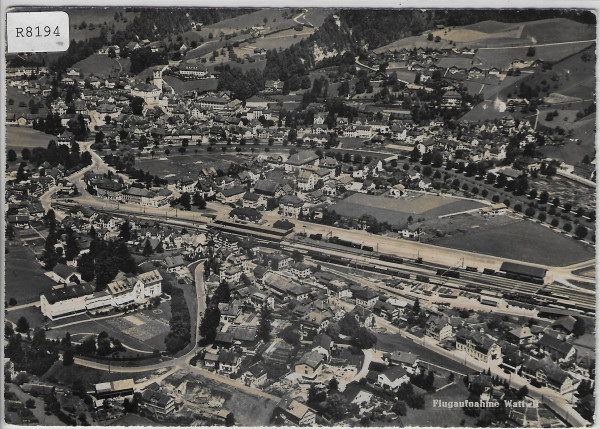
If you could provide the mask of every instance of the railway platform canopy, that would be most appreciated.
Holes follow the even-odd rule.
[[[528,265],[521,264],[510,262],[503,262],[501,266],[500,271],[504,272],[509,276],[514,276],[520,279],[538,281],[543,283],[546,279],[547,271],[546,269]]]

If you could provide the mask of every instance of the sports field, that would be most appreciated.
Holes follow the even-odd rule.
[[[404,225],[410,216],[415,220],[422,218],[428,219],[440,216],[478,208],[486,205],[478,201],[462,199],[451,197],[417,193],[412,193],[400,198],[394,198],[356,193],[331,207],[337,213],[342,216],[357,218],[363,215],[372,215],[380,222],[387,222],[392,225]]]

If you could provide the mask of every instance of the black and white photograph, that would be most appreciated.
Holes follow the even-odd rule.
[[[597,11],[565,8],[483,9],[376,7],[199,7],[101,6],[5,7],[2,120],[3,215],[3,423],[14,426],[473,427],[591,427],[595,424],[596,292],[596,111]]]

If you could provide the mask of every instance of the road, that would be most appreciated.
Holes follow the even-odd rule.
[[[519,49],[533,47],[541,47],[554,46],[574,44],[585,43],[594,43],[596,42],[595,38],[590,40],[573,41],[565,42],[561,42],[541,44],[534,44],[514,46],[496,47],[481,47],[477,50],[498,50],[515,49]]]

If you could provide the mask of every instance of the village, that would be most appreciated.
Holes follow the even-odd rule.
[[[554,156],[565,147],[587,147],[576,121],[595,114],[595,107],[580,103],[559,123],[550,88],[540,89],[525,79],[558,70],[560,61],[544,61],[535,48],[495,60],[476,44],[447,42],[455,28],[439,24],[417,36],[413,48],[394,42],[359,54],[322,54],[319,66],[292,80],[246,67],[261,61],[272,64],[278,52],[262,48],[261,41],[281,32],[313,42],[316,16],[307,9],[267,18],[228,35],[194,21],[190,30],[215,42],[215,49],[203,49],[202,41],[138,38],[93,44],[93,61],[112,64],[98,72],[85,65],[14,63],[7,67],[7,109],[5,346],[6,410],[12,424],[255,425],[446,426],[581,426],[593,421],[595,362],[595,155],[578,149],[579,158]],[[321,17],[328,32],[344,29],[346,15],[336,13]],[[452,400],[501,404],[490,408],[439,406]],[[590,62],[590,47],[585,46],[567,61]],[[40,141],[39,145],[19,147],[19,140]],[[276,28],[276,18],[292,25]]]

